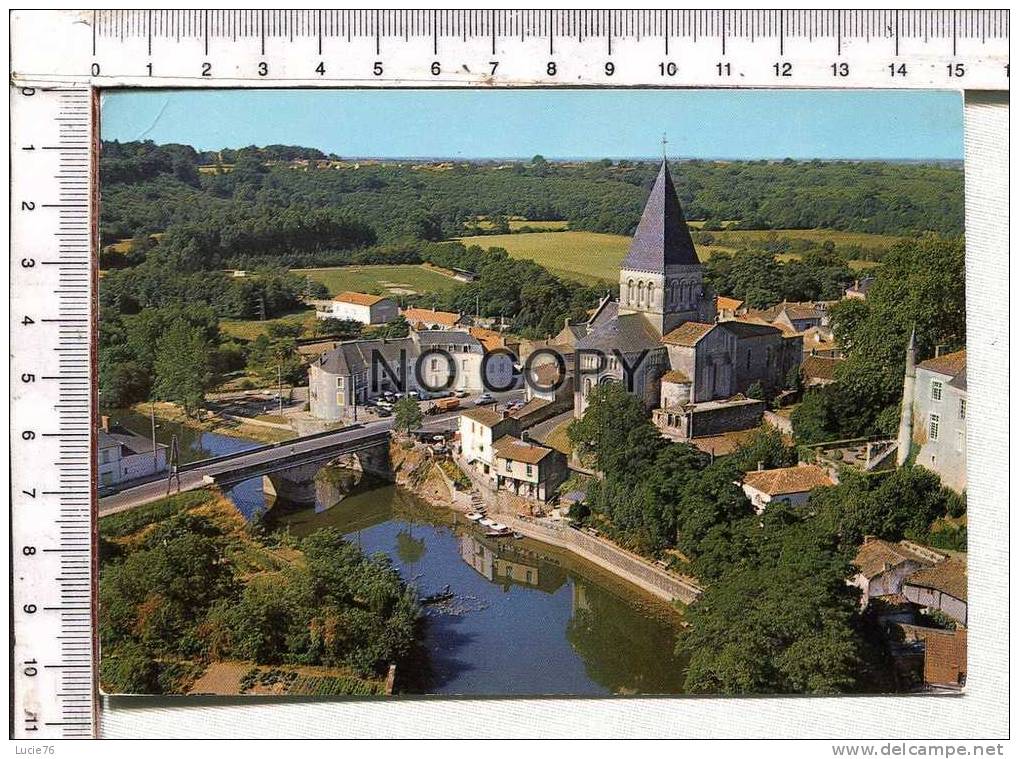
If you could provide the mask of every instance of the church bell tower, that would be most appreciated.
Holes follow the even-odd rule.
[[[641,312],[662,336],[687,321],[713,322],[715,318],[714,296],[703,283],[703,267],[697,255],[670,173],[667,160],[663,157],[661,166],[626,256],[621,266],[619,306],[620,313]]]

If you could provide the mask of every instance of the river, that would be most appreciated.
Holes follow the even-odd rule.
[[[454,511],[433,507],[404,489],[331,468],[317,479],[317,503],[306,508],[284,502],[267,503],[259,479],[243,482],[227,493],[246,519],[264,512],[267,526],[301,537],[325,526],[336,526],[367,552],[385,553],[422,598],[449,589],[454,595],[451,601],[426,607],[425,646],[427,656],[418,673],[401,673],[403,691],[456,695],[554,695],[671,694],[681,692],[685,663],[673,653],[680,615],[660,601],[572,554],[536,541],[486,538]],[[167,443],[176,433],[184,462],[256,446],[252,441],[160,421],[156,439]],[[150,431],[148,418],[127,412],[115,415],[121,424],[145,435]]]

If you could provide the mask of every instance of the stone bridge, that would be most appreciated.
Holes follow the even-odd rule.
[[[227,488],[240,482],[261,476],[264,491],[268,495],[298,503],[314,503],[316,496],[316,476],[323,467],[333,464],[387,479],[392,477],[389,453],[390,432],[386,430],[370,434],[338,441],[309,450],[283,443],[277,447],[275,456],[251,462],[239,462],[237,467],[204,477],[207,482]]]

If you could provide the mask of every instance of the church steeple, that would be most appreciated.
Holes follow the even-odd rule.
[[[623,269],[647,272],[664,273],[667,266],[700,264],[669,170],[667,160],[663,157],[660,169],[633,238],[627,255],[622,264]]]
[[[645,206],[627,255],[621,264],[619,308],[621,313],[641,313],[662,336],[686,321],[710,323],[715,319],[715,298],[703,282],[703,267],[698,259],[690,233],[682,211],[664,152],[665,142],[663,138],[663,159],[655,182]]]

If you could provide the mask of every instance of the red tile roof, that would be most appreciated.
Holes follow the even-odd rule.
[[[664,382],[668,382],[680,384],[687,384],[691,382],[690,378],[684,373],[678,370],[669,370],[662,375],[661,380]]]
[[[826,470],[816,465],[805,465],[766,470],[752,471],[747,473],[744,477],[743,483],[771,496],[807,492],[817,487],[834,485]]]
[[[959,686],[965,685],[967,670],[967,630],[958,629],[950,634],[928,634],[925,639],[924,682],[932,685]]]
[[[462,319],[459,314],[454,313],[421,308],[407,308],[402,310],[402,313],[408,322],[413,325],[419,322],[424,323],[435,323],[450,327],[455,326]]]
[[[366,306],[372,306],[382,301],[388,299],[384,296],[356,292],[346,291],[340,293],[333,298],[334,301]]]
[[[962,601],[967,601],[967,569],[966,560],[952,556],[945,560],[917,572],[906,580],[906,584],[911,586],[927,588],[940,591]]]
[[[937,373],[952,377],[954,377],[966,368],[966,349],[954,352],[946,354],[920,362],[917,368],[922,368]]]
[[[514,461],[532,464],[536,464],[553,452],[552,448],[524,441],[508,435],[504,435],[493,444],[493,449],[497,457]]]
[[[803,361],[801,365],[801,372],[804,377],[811,379],[827,381],[833,381],[835,378],[835,367],[844,359],[819,356],[808,356]]]

